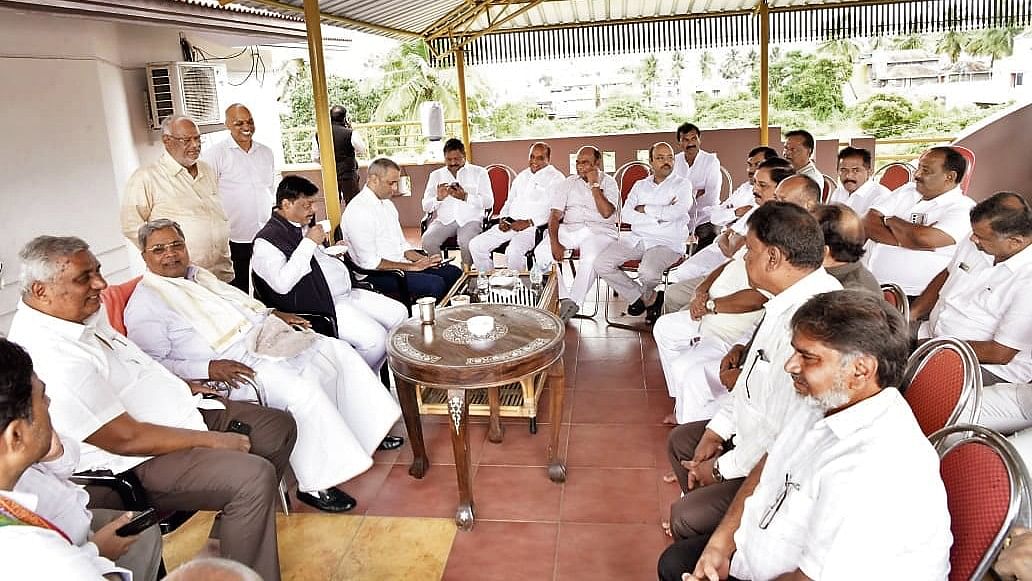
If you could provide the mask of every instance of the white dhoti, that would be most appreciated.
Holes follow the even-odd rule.
[[[493,251],[504,243],[509,242],[505,250],[506,268],[522,271],[527,269],[527,254],[534,248],[536,232],[535,226],[530,226],[521,231],[511,230],[503,232],[497,225],[476,236],[469,244],[474,266],[482,273],[494,269]]]
[[[408,309],[400,302],[375,292],[352,288],[346,297],[338,297],[335,301],[335,309],[338,325],[338,337],[353,347],[372,370],[378,371],[386,359],[386,339],[389,331],[403,323],[409,316]]]
[[[256,380],[264,392],[267,406],[291,412],[297,423],[297,440],[291,456],[291,465],[297,478],[299,491],[310,492],[325,489],[355,477],[372,467],[372,454],[402,413],[400,407],[362,358],[351,346],[340,340],[320,337],[312,348],[296,357],[283,361],[249,354],[240,340],[220,356],[247,364],[256,371]],[[235,399],[250,399],[252,395],[249,390],[237,389],[230,395]]]
[[[682,311],[664,315],[657,320],[653,331],[670,396],[675,398],[675,415],[678,423],[706,420],[712,418],[730,394],[719,380],[719,363],[731,346],[718,337],[701,333],[701,322],[693,320],[689,312]]]
[[[668,272],[668,280],[671,284],[695,278],[702,278],[707,276],[714,270],[729,260],[720,249],[718,245],[714,242],[694,254],[680,265]]]
[[[617,237],[616,229],[595,231],[582,225],[571,226],[566,224],[560,224],[558,234],[559,243],[567,249],[580,249],[580,257],[573,283],[568,287],[563,280],[559,280],[558,295],[560,299],[568,298],[573,300],[577,305],[582,306],[591,287],[595,284],[597,277],[594,267],[595,260]],[[535,260],[538,265],[547,266],[552,265],[553,259],[549,235],[546,231],[543,241],[535,248]]]

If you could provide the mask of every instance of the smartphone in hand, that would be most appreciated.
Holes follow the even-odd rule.
[[[238,433],[246,436],[250,435],[252,430],[252,426],[246,423],[242,422],[238,420],[232,420],[229,425],[226,431],[229,432]]]
[[[138,513],[128,522],[115,530],[115,534],[120,537],[126,537],[138,535],[148,528],[158,523],[160,519],[160,515],[154,507]]]

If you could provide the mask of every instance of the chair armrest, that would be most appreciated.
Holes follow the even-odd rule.
[[[399,291],[400,299],[405,305],[411,307],[413,304],[406,277],[405,271],[398,269],[368,269],[360,267],[346,254],[336,255],[347,267],[351,274],[353,284],[365,282],[355,280],[355,275],[389,277],[396,279]],[[425,254],[424,252],[417,250],[419,252]]]
[[[131,471],[116,475],[111,470],[93,470],[74,474],[70,477],[71,481],[82,486],[98,486],[114,490],[118,495],[127,510],[144,510],[150,506],[146,492],[136,476]]]
[[[433,212],[428,212],[423,215],[420,221],[420,234],[426,233],[425,232],[428,227],[434,216]]]

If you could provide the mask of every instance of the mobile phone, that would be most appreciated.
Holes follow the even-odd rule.
[[[115,534],[120,537],[126,537],[138,535],[148,528],[156,524],[160,521],[160,515],[154,507],[138,513],[128,522],[115,530]]]
[[[451,256],[446,258],[442,258],[439,264],[439,265],[448,264],[454,261],[456,257],[452,256]]]
[[[226,431],[229,432],[238,433],[246,436],[250,435],[252,430],[252,426],[246,423],[242,422],[238,420],[232,420],[229,425]]]

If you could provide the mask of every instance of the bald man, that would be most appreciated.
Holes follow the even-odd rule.
[[[848,206],[843,204],[817,205],[812,212],[820,224],[825,238],[826,252],[823,264],[826,271],[834,277],[847,289],[867,290],[876,293],[881,293],[879,281],[859,262],[865,251],[866,235],[861,218]]]
[[[774,194],[774,200],[793,203],[802,207],[812,213],[820,201],[822,193],[821,187],[808,177],[804,175],[795,175],[785,179],[778,184]]]
[[[235,277],[229,283],[245,292],[249,291],[249,272],[255,234],[269,220],[275,201],[276,174],[272,149],[254,140],[255,124],[251,112],[244,105],[237,103],[229,106],[225,112],[225,124],[230,136],[204,152],[202,159],[210,165],[217,181],[218,192],[229,221],[229,244]]]

